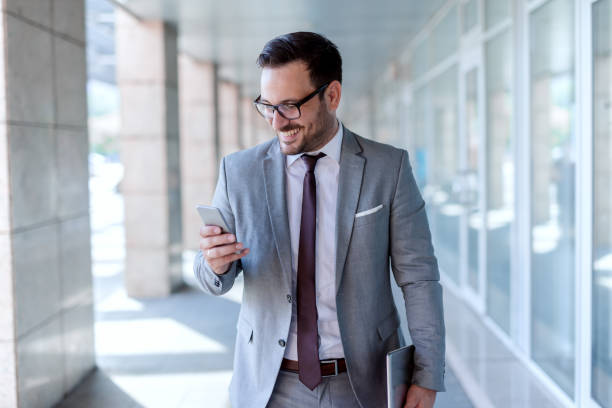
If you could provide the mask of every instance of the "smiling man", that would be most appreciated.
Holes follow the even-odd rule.
[[[222,160],[213,205],[219,208],[233,233],[222,233],[218,227],[202,226],[199,252],[193,270],[204,291],[217,296],[227,292],[240,272],[244,277],[244,294],[239,320],[230,396],[233,408],[350,407],[386,407],[386,353],[404,344],[391,292],[390,265],[396,282],[403,292],[411,337],[415,347],[415,371],[403,405],[407,408],[432,408],[437,391],[444,391],[444,330],[442,292],[423,200],[415,183],[406,151],[360,137],[344,127],[335,116],[342,94],[342,62],[337,47],[322,35],[298,31],[269,40],[258,58],[261,74],[261,94],[254,102],[256,109],[275,131],[278,137],[252,148],[232,154]]]

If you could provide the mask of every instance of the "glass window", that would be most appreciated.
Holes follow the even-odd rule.
[[[382,142],[397,145],[398,118],[399,114],[398,107],[398,90],[397,81],[389,78],[378,84],[374,96],[376,103],[374,111],[376,139]]]
[[[575,236],[574,230],[575,220],[575,175],[574,92],[574,16],[572,0],[551,0],[535,10],[530,16],[530,40],[531,192],[531,235],[532,239],[531,258],[531,342],[532,358],[568,395],[573,396],[574,384],[575,332],[574,283]]]
[[[467,212],[468,224],[467,238],[468,274],[468,284],[477,294],[479,291],[479,234],[482,224],[482,215],[479,204],[479,183],[478,179],[479,171],[480,143],[479,118],[482,113],[478,98],[478,68],[473,68],[465,74],[465,109],[463,113],[465,117],[465,126],[467,149],[467,164],[464,176],[464,188],[462,202]]]
[[[612,407],[612,233],[612,164],[610,160],[612,156],[612,123],[610,119],[612,112],[612,43],[610,28],[612,21],[612,8],[609,0],[599,0],[592,5],[593,24],[592,26],[593,50],[593,175],[594,193],[593,200],[593,272],[592,295],[592,397],[604,407]]]
[[[512,45],[511,30],[507,30],[485,43],[486,83],[486,138],[487,154],[486,158],[487,196],[486,222],[487,230],[487,311],[492,318],[506,333],[510,332],[511,227],[514,221],[514,178],[515,170],[512,149],[512,123],[513,118],[512,107]]]
[[[429,102],[429,86],[424,86],[415,91],[413,115],[413,154],[412,163],[415,179],[421,191],[423,192],[428,180],[427,175],[428,175],[427,144],[426,145],[427,138],[426,119],[427,109]]]
[[[427,184],[425,189],[429,204],[428,213],[432,222],[432,235],[441,270],[455,282],[459,283],[459,270],[457,266],[459,261],[459,237],[460,217],[463,211],[456,193],[456,183],[459,166],[457,66],[453,66],[445,72],[433,79],[428,86],[429,102],[417,93],[417,104],[428,103],[422,108],[417,107],[416,114],[422,109],[426,120],[424,133],[427,143],[427,157],[430,164],[427,175]]]
[[[397,120],[398,124],[398,133],[396,146],[405,149],[409,152],[411,165],[413,165],[413,174],[414,172],[414,151],[416,143],[413,131],[412,121],[414,117],[412,99],[412,92],[407,81],[400,79],[397,84],[398,116]]]
[[[468,0],[461,4],[462,16],[462,31],[464,34],[469,32],[472,29],[478,24],[478,4],[477,0]]]
[[[493,27],[506,19],[511,17],[511,4],[509,0],[484,0],[484,9],[485,29],[489,29]]]

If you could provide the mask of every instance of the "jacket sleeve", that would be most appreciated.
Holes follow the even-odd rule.
[[[232,287],[236,278],[242,269],[240,260],[232,262],[228,271],[221,275],[215,274],[204,258],[201,249],[197,254],[194,260],[194,274],[203,291],[216,296],[224,294],[229,291]],[[219,208],[230,229],[235,232],[235,218],[229,202],[227,180],[225,167],[226,158],[223,158],[220,165],[218,180],[213,199],[212,205]]]
[[[403,293],[410,335],[415,346],[415,370],[413,374],[413,383],[422,387],[438,391],[444,391],[445,353],[445,329],[443,312],[442,288],[439,282],[439,271],[431,240],[431,236],[424,203],[413,176],[407,152],[403,149],[395,194],[391,205],[390,226],[390,246],[391,266],[396,281]]]

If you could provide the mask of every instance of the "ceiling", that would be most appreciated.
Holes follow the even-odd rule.
[[[221,78],[241,83],[245,93],[254,96],[259,93],[259,70],[255,62],[259,53],[267,41],[278,35],[295,31],[314,31],[325,35],[339,47],[343,60],[343,92],[346,97],[356,97],[370,90],[372,81],[383,73],[388,64],[423,26],[433,14],[447,0],[379,0],[375,1],[355,0],[292,0],[288,1],[250,0],[114,0],[119,4],[143,19],[163,19],[177,27],[180,50],[200,59],[219,63],[219,71]]]

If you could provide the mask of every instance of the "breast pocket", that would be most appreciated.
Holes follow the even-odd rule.
[[[354,228],[359,228],[359,227],[377,222],[382,222],[384,218],[387,213],[387,208],[382,204],[371,208],[358,211],[355,216],[354,224]]]

